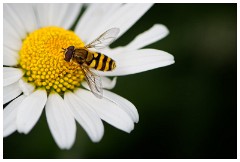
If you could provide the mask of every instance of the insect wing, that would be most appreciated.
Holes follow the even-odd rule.
[[[84,66],[81,66],[83,72],[85,76],[85,78],[89,86],[91,91],[96,97],[101,98],[102,98],[103,95],[102,84],[100,76],[96,75],[96,74],[89,70],[90,69]]]
[[[100,49],[104,48],[113,42],[116,38],[120,31],[120,29],[118,28],[112,28],[108,30],[102,34],[97,38],[93,41],[85,46],[87,48],[91,48]]]

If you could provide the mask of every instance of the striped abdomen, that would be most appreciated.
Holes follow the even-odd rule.
[[[113,70],[116,66],[116,64],[114,60],[107,56],[103,54],[96,52],[88,52],[88,55],[92,55],[91,60],[87,61],[88,66],[91,68],[93,68],[100,71],[109,71]]]

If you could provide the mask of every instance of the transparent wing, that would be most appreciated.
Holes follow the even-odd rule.
[[[116,38],[120,31],[120,29],[118,28],[112,28],[108,30],[102,34],[97,38],[93,41],[85,46],[86,48],[90,48],[101,49],[107,46],[113,42]]]
[[[81,67],[83,72],[85,76],[85,78],[89,86],[92,93],[97,97],[101,99],[103,96],[102,84],[100,76],[97,75],[91,71],[90,70],[89,68],[84,66],[79,66]]]

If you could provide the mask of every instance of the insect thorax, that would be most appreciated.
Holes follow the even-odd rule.
[[[88,54],[88,51],[86,49],[78,48],[80,49],[75,49],[74,54],[74,58],[79,61],[81,62],[85,62]]]

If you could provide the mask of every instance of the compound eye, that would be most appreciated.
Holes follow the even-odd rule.
[[[70,50],[74,50],[74,46],[70,46],[66,49]]]
[[[68,62],[70,62],[71,59],[73,55],[73,51],[69,50],[65,53],[65,56],[64,60]]]

